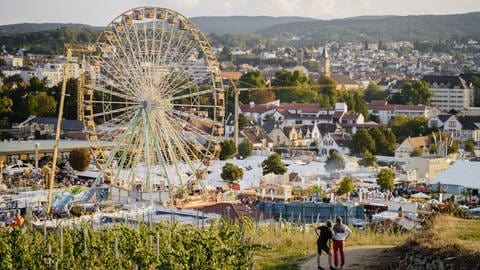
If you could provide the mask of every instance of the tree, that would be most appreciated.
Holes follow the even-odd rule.
[[[377,183],[382,189],[387,190],[393,190],[394,186],[394,182],[396,175],[392,170],[383,168],[385,169],[381,169],[377,176]]]
[[[465,151],[469,152],[473,152],[475,148],[475,144],[473,140],[469,140],[465,142],[465,148],[464,146]]]
[[[345,168],[345,162],[343,158],[337,151],[333,150],[331,150],[324,166],[327,171],[331,171],[340,170]]]
[[[236,165],[227,162],[222,168],[221,178],[225,181],[232,182],[243,178],[243,175],[244,173],[242,169]]]
[[[238,125],[238,127],[240,131],[249,126],[248,120],[247,119],[244,114],[239,114]]]
[[[382,154],[386,152],[385,148],[387,148],[387,140],[385,135],[380,128],[376,127],[372,127],[368,132],[375,143],[375,146],[376,152],[372,152],[370,153],[377,154]]]
[[[410,156],[413,157],[417,157],[422,156],[423,152],[420,148],[416,147],[410,152]]]
[[[337,194],[341,196],[342,195],[350,193],[355,191],[355,187],[353,182],[353,178],[352,178],[348,176],[344,176],[340,182],[339,187],[337,190]]]
[[[352,152],[358,154],[362,153],[366,150],[370,152],[371,153],[376,153],[376,146],[375,142],[372,137],[366,129],[359,129],[352,138],[351,147]]]
[[[29,88],[28,86],[29,91],[34,92],[43,91],[45,90],[45,86],[44,83],[37,77],[35,76],[31,78],[29,82]]]
[[[72,168],[79,171],[83,171],[87,169],[91,161],[90,153],[88,149],[86,148],[81,148],[79,149],[75,149],[70,152],[69,158],[69,162]]]
[[[419,80],[411,82],[413,83],[408,82],[404,83],[402,88],[402,92],[403,102],[406,104],[429,104],[431,99],[433,96],[433,92],[429,88],[426,82]]]
[[[12,111],[13,103],[12,99],[9,98],[5,96],[4,96],[0,98],[0,116],[10,114]]]
[[[383,126],[379,128],[385,136],[385,142],[386,144],[382,146],[382,150],[380,153],[380,154],[388,156],[392,156],[394,153],[396,146],[396,140],[397,142],[396,136],[391,130],[390,128]]]
[[[220,152],[219,157],[220,160],[224,160],[232,158],[235,154],[237,150],[236,147],[235,142],[232,140],[226,140],[222,142],[221,143],[221,148]]]
[[[274,91],[269,89],[260,89],[253,91],[253,92],[250,97],[253,102],[257,104],[265,104],[272,101],[276,100],[276,95]]]
[[[344,102],[347,104],[349,111],[358,112],[358,113],[362,113],[366,119],[367,120],[369,115],[368,114],[368,105],[364,98],[363,91],[359,89],[353,90],[348,90],[342,89],[341,91],[337,91],[338,93],[338,98],[337,102]]]
[[[459,147],[459,143],[460,145],[459,141],[455,140],[454,140],[448,148],[448,153],[451,154],[458,153]]]
[[[398,143],[402,142],[408,137],[415,137],[427,134],[431,134],[431,128],[428,127],[428,118],[423,116],[419,117],[406,117],[399,115],[392,117],[388,124],[392,131],[395,135]]]
[[[367,150],[362,153],[362,159],[358,161],[359,165],[366,167],[376,167],[377,165],[378,159]]]
[[[265,79],[260,71],[256,70],[254,71],[250,71],[242,75],[239,80],[240,82],[238,86],[238,87],[243,88],[248,88],[257,87],[261,89],[265,88]],[[255,96],[255,93],[262,90],[257,90],[259,91],[245,91],[241,92],[239,98],[242,103],[247,104],[251,101],[253,101]]]
[[[290,89],[282,89],[277,91],[277,98],[282,102],[310,103],[315,101],[317,96],[316,91],[312,90],[309,84],[309,78],[305,74],[300,71],[296,71],[292,72],[288,70],[282,70],[275,73],[275,77],[272,81],[272,86],[278,86],[282,87],[291,86],[293,87]]]
[[[251,141],[247,139],[245,139],[240,143],[238,147],[238,154],[244,158],[251,156],[253,153],[253,145]]]
[[[438,154],[438,149],[436,145],[437,144],[432,143],[432,145],[431,143],[428,150],[430,154]]]
[[[262,162],[263,175],[265,175],[269,173],[273,173],[278,175],[282,175],[287,172],[287,169],[281,158],[281,156],[277,153],[273,153],[275,154],[270,155],[267,159]]]
[[[48,96],[46,92],[41,92],[37,94],[32,94],[28,96],[27,100],[27,104],[28,110],[31,115],[42,116],[51,116],[55,115],[56,107],[57,103],[54,98],[55,97],[49,96]]]
[[[327,76],[323,76],[317,81],[320,86],[318,91],[319,99],[322,95],[322,99],[326,101],[328,97],[328,102],[325,102],[330,106],[334,106],[337,101],[338,97],[338,94],[336,90],[337,84],[334,80]]]
[[[79,83],[78,79],[72,78],[67,80],[66,91],[66,96],[70,98],[65,98],[64,111],[63,115],[65,119],[77,120],[77,103],[78,101],[76,97],[77,93],[78,93]],[[62,81],[55,86],[50,89],[53,93],[54,91],[56,100],[60,100]],[[118,102],[124,102],[116,96],[113,96],[111,101]],[[102,99],[106,97],[104,97],[98,96],[97,99]],[[95,95],[102,95],[99,93],[95,93]],[[98,106],[98,104],[94,104],[94,106]],[[59,109],[57,108],[57,114]]]
[[[364,92],[364,97],[367,102],[371,102],[373,100],[382,100],[385,98],[384,93],[380,88],[378,85],[373,82],[371,82],[367,87]]]
[[[220,51],[219,60],[222,61],[231,61],[232,59],[232,55],[231,48],[227,46],[224,46],[222,49],[221,53]]]

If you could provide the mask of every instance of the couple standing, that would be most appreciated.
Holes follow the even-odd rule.
[[[335,225],[333,225],[331,221],[327,220],[326,224],[316,228],[315,231],[318,235],[317,246],[317,265],[319,270],[324,268],[320,266],[320,258],[322,251],[328,255],[328,259],[330,270],[334,270],[338,268],[338,254],[340,254],[341,263],[339,269],[342,269],[345,263],[344,249],[345,241],[351,234],[352,232],[343,222],[342,217],[337,217]],[[334,257],[334,261],[335,267],[332,266],[331,253],[330,251],[329,240],[333,240]]]

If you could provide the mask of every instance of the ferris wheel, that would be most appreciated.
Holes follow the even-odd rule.
[[[131,187],[141,185],[145,191],[152,190],[152,185],[164,183],[167,188],[189,185],[194,189],[205,188],[200,180],[206,175],[206,165],[211,162],[219,148],[220,138],[224,131],[223,124],[225,113],[223,84],[215,54],[203,33],[187,18],[172,10],[156,7],[143,7],[126,11],[111,22],[100,35],[95,45],[95,52],[91,56],[91,64],[87,69],[82,99],[82,113],[85,131],[96,161],[101,169],[101,177],[97,177],[96,184],[107,177],[111,184]],[[107,142],[115,146],[109,149],[102,148]]]

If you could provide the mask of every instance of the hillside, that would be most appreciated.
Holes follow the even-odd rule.
[[[228,34],[238,34],[236,35],[251,34],[264,28],[287,23],[296,22],[313,22],[317,20],[301,17],[281,17],[259,16],[219,16],[217,17],[194,17],[190,19],[205,33]]]
[[[381,40],[385,42],[408,40],[442,40],[460,37],[467,37],[480,38],[480,12],[451,15],[392,16],[365,16],[331,20],[317,20],[300,17],[237,16],[225,17],[195,17],[191,19],[206,33],[208,34],[213,44],[220,45],[251,47],[269,41],[273,44],[280,44],[292,41],[292,37],[301,37],[295,43],[301,45],[316,44],[328,41],[337,41],[342,42],[367,40],[374,42]],[[63,51],[63,43],[82,43],[95,41],[102,28],[79,24],[62,24],[54,23],[36,24],[26,23],[0,26],[0,46],[5,45],[8,51],[15,51],[18,47],[30,48],[30,52],[43,53],[57,53]]]
[[[100,32],[91,27],[85,28],[67,28],[63,27],[52,30],[22,33],[13,34],[0,36],[0,46],[6,45],[7,51],[12,52],[21,47],[27,49],[33,53],[44,53],[48,54],[55,53],[63,53],[65,43],[90,43],[95,41]]]
[[[300,36],[307,40],[324,41],[359,41],[367,39],[371,41],[376,41],[380,39],[386,41],[415,40],[429,40],[448,39],[456,37],[464,37],[469,36],[476,37],[480,37],[480,12],[451,15],[432,15],[410,16],[380,17],[366,17],[341,19],[325,21],[294,22],[271,26],[256,32],[263,36],[279,39],[286,39],[293,36]]]
[[[34,32],[54,30],[60,28],[75,28],[96,29],[100,28],[84,24],[60,23],[22,23],[18,24],[0,25],[0,36],[9,35],[21,34]]]

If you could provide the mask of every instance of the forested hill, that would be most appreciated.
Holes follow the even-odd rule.
[[[460,37],[480,37],[480,12],[463,14],[447,15],[394,16],[390,17],[362,17],[322,21],[298,22],[294,22],[276,25],[259,30],[257,34],[267,37],[285,39],[294,36],[302,37],[306,40],[323,41],[358,41],[365,40],[376,41],[380,39],[386,41],[417,40],[442,40]]]
[[[392,16],[366,16],[332,20],[317,20],[300,17],[235,16],[227,17],[195,17],[191,19],[206,33],[211,33],[210,37],[213,44],[222,44],[230,46],[242,46],[272,41],[279,43],[296,42],[305,45],[322,43],[326,41],[362,41],[366,39],[375,42],[379,40],[386,42],[408,40],[443,40],[455,38],[480,38],[480,12],[466,14],[448,15]],[[0,46],[5,45],[10,53],[19,48],[28,48],[31,52],[42,53],[58,53],[63,52],[63,43],[86,43],[95,41],[102,28],[79,24],[60,24],[56,23],[34,24],[19,24],[0,26]]]
[[[220,16],[216,17],[194,17],[190,19],[205,33],[226,34],[251,34],[264,28],[293,22],[312,22],[317,20],[303,17],[281,17],[259,16]]]
[[[0,36],[20,34],[35,32],[54,30],[60,28],[74,28],[95,29],[100,29],[99,27],[95,27],[88,25],[84,24],[62,23],[21,23],[19,24],[0,25]]]

